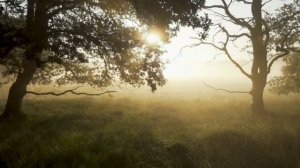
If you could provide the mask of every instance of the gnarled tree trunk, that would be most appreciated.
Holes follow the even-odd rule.
[[[33,61],[28,60],[24,59],[22,65],[23,63],[23,68],[22,72],[19,73],[16,80],[12,85],[9,91],[7,102],[5,107],[4,112],[1,117],[4,118],[18,118],[23,116],[22,111],[21,113],[22,102],[24,97],[26,93],[27,86],[30,82],[37,68],[36,63]]]
[[[38,63],[41,63],[41,55],[43,50],[47,45],[47,38],[48,40],[47,33],[48,23],[47,10],[45,0],[28,0],[27,10],[26,27],[26,33],[30,41],[25,52],[22,62],[22,66],[16,80],[12,85],[10,89],[6,105],[3,113],[0,118],[17,118],[23,115],[21,111],[22,103],[23,99],[26,94],[27,86],[31,81],[35,73],[38,68]]]

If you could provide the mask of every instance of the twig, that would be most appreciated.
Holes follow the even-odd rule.
[[[182,56],[183,50],[187,48],[191,48],[196,47],[200,45],[200,43],[195,43],[191,44],[188,44],[182,47],[179,52],[175,57],[171,59],[172,62],[176,60],[178,57]]]
[[[229,93],[237,93],[246,94],[250,94],[250,92],[242,91],[231,91],[226,89],[220,88],[216,88],[212,86],[209,85],[203,81],[202,82],[205,86],[215,90],[218,91],[223,91]]]

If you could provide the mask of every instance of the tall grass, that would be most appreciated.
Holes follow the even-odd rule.
[[[234,97],[228,99],[224,96],[217,96],[209,99],[197,99],[193,100],[175,99],[170,100],[162,99],[118,98],[113,99],[84,97],[63,99],[44,99],[30,98],[25,101],[23,109],[29,116],[23,123],[0,122],[0,167],[80,167],[129,168],[217,168],[300,168],[300,98],[269,98],[266,104],[270,114],[262,116],[253,116],[250,111],[248,98]],[[3,109],[4,101],[0,101],[0,109]]]

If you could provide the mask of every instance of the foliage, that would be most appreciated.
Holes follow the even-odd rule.
[[[296,93],[300,93],[300,54],[298,53],[294,53],[288,56],[283,59],[285,64],[282,69],[282,75],[274,78],[270,81],[271,90],[273,93],[282,94]]]
[[[271,13],[266,13],[266,19],[270,26],[266,28],[270,30],[270,34],[271,46],[279,52],[284,50],[285,49],[294,52],[300,51],[299,47],[300,29],[300,22],[299,24],[300,16],[300,1],[298,0],[294,0],[290,3],[285,4],[274,12],[275,13],[269,14]]]
[[[159,86],[165,84],[163,73],[164,64],[159,57],[163,52],[161,45],[147,44],[144,39],[146,32],[155,31],[163,37],[164,42],[167,42],[176,32],[180,26],[191,26],[195,28],[203,28],[204,32],[203,37],[207,35],[204,33],[208,30],[209,20],[206,16],[202,17],[198,15],[198,11],[204,6],[204,0],[181,0],[174,3],[170,0],[141,1],[139,0],[116,0],[112,1],[106,0],[102,1],[98,0],[94,1],[88,0],[81,1],[57,0],[50,1],[40,0],[13,0],[11,1],[1,1],[0,30],[0,36],[6,40],[0,42],[0,63],[6,67],[5,76],[16,76],[22,69],[21,61],[25,54],[26,50],[33,48],[38,44],[43,44],[44,48],[42,56],[37,58],[30,58],[37,62],[39,69],[35,75],[32,83],[37,84],[84,84],[99,87],[103,87],[111,85],[115,83],[127,83],[137,86],[145,84],[149,85],[153,91]],[[35,37],[44,36],[38,33],[44,23],[46,26],[46,40],[38,41],[30,41],[31,37]],[[46,16],[43,16],[38,9],[46,10]],[[14,54],[17,49],[18,54]],[[30,17],[36,17],[34,20]]]

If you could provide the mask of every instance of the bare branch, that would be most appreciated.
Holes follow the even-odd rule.
[[[251,25],[243,19],[238,18],[236,17],[231,13],[229,9],[230,5],[231,4],[227,4],[225,0],[222,0],[223,5],[216,5],[206,6],[203,8],[208,9],[223,9],[226,15],[230,20],[232,22],[237,25],[242,26],[240,27],[245,27],[249,30],[252,30],[253,29]],[[242,1],[246,2],[247,1],[241,0]]]
[[[291,28],[287,33],[288,34],[285,34],[283,38],[284,38],[281,43],[281,44],[282,49],[284,45],[284,42],[285,44],[287,40],[288,40],[294,29],[295,28]]]
[[[196,43],[194,44],[189,44],[182,47],[179,52],[172,60],[173,61],[177,59],[178,57],[182,55],[183,50],[187,48],[191,48],[196,47],[200,45],[200,43]],[[191,37],[191,39],[196,39],[192,37]]]
[[[233,58],[229,52],[227,48],[228,43],[229,41],[230,35],[226,29],[220,25],[219,26],[222,32],[223,31],[226,35],[226,40],[225,42],[221,42],[223,43],[223,47],[217,46],[215,43],[207,42],[204,41],[199,38],[194,38],[192,39],[196,39],[200,41],[200,43],[197,43],[196,46],[200,45],[202,44],[211,46],[225,53],[225,54],[234,65],[246,76],[250,79],[252,79],[252,76],[244,70],[242,66],[236,61]],[[233,37],[235,36],[233,35],[232,35]]]
[[[244,27],[248,28],[248,30],[252,30],[253,29],[251,25],[243,20],[236,17],[230,12],[229,7],[226,2],[225,0],[222,0],[224,6],[223,10],[224,8],[224,11],[228,17],[236,23],[236,24],[241,26]]]
[[[61,96],[66,94],[69,93],[76,95],[80,95],[93,96],[100,96],[105,94],[114,93],[118,91],[108,91],[100,93],[88,93],[80,92],[76,92],[74,91],[78,89],[82,87],[78,87],[70,90],[67,90],[63,92],[59,93],[51,92],[39,93],[31,91],[27,91],[26,94],[30,94],[38,96],[43,96],[47,95],[56,96]]]
[[[209,85],[203,81],[204,82],[202,82],[205,86],[217,91],[223,91],[229,93],[237,93],[246,94],[250,94],[250,92],[244,91],[233,91],[221,88],[216,88],[212,86]]]
[[[245,37],[244,36],[249,38],[250,40],[251,38],[250,34],[246,33],[242,33],[240,34],[234,35],[228,34],[228,37],[232,38],[236,38],[236,39],[241,37]]]
[[[227,16],[218,12],[208,8],[207,10],[213,13],[211,15],[218,17],[222,20],[219,20],[223,22],[225,21],[229,22],[234,23],[231,19],[230,21],[230,18]]]
[[[230,0],[229,4],[228,5],[229,8],[233,2],[233,0]]]
[[[273,0],[268,0],[261,5],[264,6],[272,1]]]
[[[224,48],[218,46],[213,43],[201,41],[200,44],[208,45],[213,47],[219,50],[224,51]]]
[[[243,2],[245,4],[250,4],[251,5],[253,3],[245,0],[236,0],[239,2]]]
[[[282,58],[290,53],[289,50],[280,48],[277,48],[277,50],[279,50],[283,52],[284,53],[280,54],[272,59],[269,64],[268,66],[267,73],[268,71],[268,75],[271,71],[271,69],[273,65],[278,59]]]
[[[227,46],[229,39],[229,35],[230,35],[226,29],[224,27],[220,27],[226,35],[227,36],[226,41],[224,44],[224,49],[223,49],[225,53],[230,60],[244,75],[251,79],[252,79],[252,76],[246,72],[240,64],[236,61],[235,61],[229,52],[227,48]]]
[[[220,5],[212,5],[210,6],[206,6],[203,8],[207,9],[211,9],[215,8],[224,9],[224,6]]]

